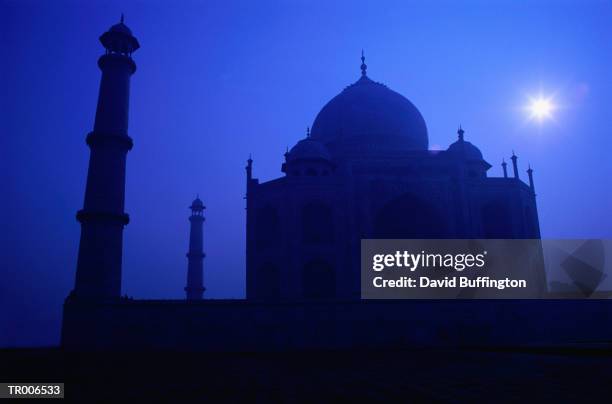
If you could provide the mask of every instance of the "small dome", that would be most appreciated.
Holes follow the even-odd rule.
[[[108,31],[101,35],[100,40],[104,47],[111,52],[127,55],[130,55],[140,47],[138,40],[133,36],[132,32],[124,23],[124,19],[122,14],[120,22],[112,26]]]
[[[197,198],[193,201],[191,206],[190,207],[191,209],[196,210],[202,210],[205,208],[203,203],[201,199],[199,197],[195,197]]]
[[[109,29],[109,32],[114,32],[121,33],[129,35],[132,35],[132,31],[122,22],[119,23],[114,25]]]
[[[112,26],[109,30],[109,32],[114,32],[119,33],[126,34],[131,36],[132,34],[131,30],[124,24],[124,16],[122,12],[121,16],[120,21],[119,23]]]
[[[331,160],[330,154],[326,146],[322,143],[309,137],[306,138],[299,141],[289,152],[287,156],[287,161],[306,160]]]
[[[460,126],[457,132],[458,136],[458,140],[449,146],[447,152],[455,156],[463,158],[467,160],[483,160],[483,156],[480,150],[476,146],[469,142],[464,140],[464,135],[465,131]]]
[[[451,144],[447,150],[448,153],[465,158],[467,160],[483,160],[483,156],[480,150],[470,142],[463,140],[458,140],[452,144]]]

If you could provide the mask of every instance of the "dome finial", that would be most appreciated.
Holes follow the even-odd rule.
[[[462,141],[464,140],[464,130],[462,128],[461,123],[459,126],[458,132],[457,130],[459,140]]]
[[[308,139],[311,135],[310,132],[310,128],[311,127],[307,126],[306,136]]]
[[[365,64],[365,60],[364,51],[362,48],[361,57],[361,62],[362,62],[360,67],[361,69],[362,76],[366,76],[367,65]]]
[[[125,14],[121,13],[120,23],[122,23],[123,25],[124,21],[124,15]]]

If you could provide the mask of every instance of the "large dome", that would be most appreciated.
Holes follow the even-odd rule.
[[[369,143],[383,143],[398,148],[412,150],[428,150],[428,136],[426,124],[418,109],[406,98],[382,84],[373,81],[366,76],[365,71],[362,65],[363,75],[358,81],[344,89],[341,93],[328,102],[318,114],[312,126],[312,138],[327,143],[343,143],[344,140],[362,138]]]

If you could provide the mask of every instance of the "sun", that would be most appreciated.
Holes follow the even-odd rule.
[[[530,114],[530,119],[535,119],[541,122],[541,121],[552,118],[553,113],[556,108],[551,98],[547,98],[542,96],[538,96],[537,98],[531,98],[529,105],[527,108]]]

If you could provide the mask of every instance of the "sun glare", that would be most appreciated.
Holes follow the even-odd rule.
[[[550,98],[546,98],[542,96],[538,96],[540,97],[531,99],[529,104],[528,109],[530,113],[530,118],[535,120],[541,121],[552,118],[552,114],[555,109],[555,106]]]

